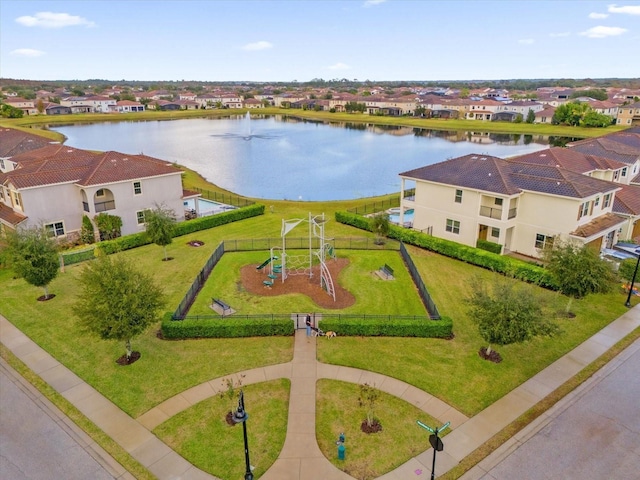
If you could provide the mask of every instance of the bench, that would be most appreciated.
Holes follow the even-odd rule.
[[[380,271],[383,273],[386,278],[393,278],[394,274],[394,270],[389,266],[386,264],[381,267],[380,266]]]
[[[273,286],[274,282],[269,280],[264,280],[263,283],[265,287],[269,287],[269,288]]]
[[[223,313],[224,316],[225,312],[230,311],[231,309],[230,305],[227,304],[223,301],[219,299],[212,298],[213,305],[214,304],[218,306],[222,309]]]

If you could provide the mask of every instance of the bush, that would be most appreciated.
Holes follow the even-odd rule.
[[[497,254],[501,254],[502,252],[502,245],[492,242],[480,239],[478,239],[476,243],[476,248],[477,248],[491,252]]]
[[[522,261],[458,243],[428,235],[421,232],[391,225],[389,232],[389,237],[405,243],[422,248],[484,268],[550,289],[557,290],[558,286],[548,271],[541,267],[527,263]],[[368,219],[358,215],[346,212],[336,212],[335,217],[336,221],[365,230],[372,231]]]
[[[401,318],[396,320],[392,318],[388,320],[357,318],[347,318],[333,319],[329,318],[321,320],[321,328],[325,331],[335,331],[342,336],[364,336],[409,337],[434,338],[451,338],[453,325],[452,320],[448,317],[443,317],[439,320],[431,320],[425,317],[425,319],[405,319]]]
[[[64,265],[66,266],[81,262],[86,260],[93,259],[95,255],[94,251],[94,247],[90,247],[82,250],[72,251],[61,254],[63,261]]]
[[[172,320],[172,314],[168,313],[164,316],[161,328],[162,335],[166,339],[211,338],[233,338],[267,336],[288,336],[293,335],[295,330],[294,325],[290,318],[283,317],[279,318],[273,318],[269,315],[263,318],[255,317],[250,318],[236,317],[216,317],[201,319]]]
[[[249,206],[236,209],[223,213],[181,222],[175,225],[174,237],[185,235],[190,233],[215,227],[264,214],[265,206],[261,204],[254,204]]]

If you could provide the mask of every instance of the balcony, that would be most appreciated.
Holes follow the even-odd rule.
[[[502,214],[503,210],[501,209],[483,206],[481,206],[480,209],[480,216],[489,217],[489,218],[501,220],[502,218]]]
[[[517,208],[510,208],[508,212],[508,219],[511,219],[516,217],[517,215]]]
[[[110,210],[114,210],[116,208],[114,199],[110,201],[100,202],[98,202],[94,204],[96,213],[102,212]]]

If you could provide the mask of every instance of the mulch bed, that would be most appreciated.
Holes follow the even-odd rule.
[[[339,258],[334,260],[329,260],[326,264],[331,275],[336,295],[336,301],[320,286],[320,267],[315,265],[312,269],[312,278],[307,275],[289,275],[283,283],[280,275],[275,280],[272,287],[268,287],[263,284],[263,280],[270,280],[267,276],[268,266],[262,270],[256,270],[257,264],[247,265],[241,268],[241,284],[246,291],[255,295],[274,296],[296,293],[300,293],[309,296],[319,307],[330,309],[341,309],[354,305],[356,300],[352,294],[339,285],[338,280],[340,272],[349,264],[349,260],[345,258]]]
[[[205,242],[198,240],[195,240],[187,242],[187,244],[193,247],[200,247],[205,245]]]
[[[503,360],[501,356],[497,351],[493,350],[488,354],[487,353],[487,349],[486,347],[482,347],[479,351],[478,353],[481,358],[491,361],[495,363],[499,363]]]
[[[141,355],[141,353],[137,351],[133,351],[129,359],[127,359],[126,354],[121,356],[116,362],[117,363],[122,366],[134,364],[133,363],[140,359]]]
[[[52,299],[57,295],[53,294],[49,294],[47,295],[43,295],[37,298],[37,301],[42,302],[47,301]]]
[[[361,431],[367,434],[376,433],[377,433],[383,430],[382,426],[378,420],[376,419],[375,418],[370,426],[365,419],[361,425]]]

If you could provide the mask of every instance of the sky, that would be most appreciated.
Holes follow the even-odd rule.
[[[481,80],[551,78],[640,78],[640,2],[613,3],[605,1],[569,0],[272,0],[180,0],[92,0],[56,1],[0,0],[0,78],[39,80],[67,80],[210,81],[303,82],[318,78],[381,81]]]

